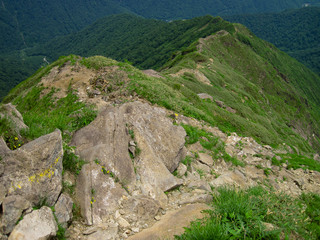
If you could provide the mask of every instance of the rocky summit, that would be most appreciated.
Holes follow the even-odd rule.
[[[84,240],[103,239],[185,239],[185,227],[192,226],[199,227],[218,221],[242,225],[246,233],[259,227],[245,227],[257,221],[264,236],[287,236],[293,239],[303,239],[305,235],[315,240],[316,232],[304,233],[298,225],[316,228],[317,220],[309,209],[312,204],[306,200],[310,196],[318,197],[320,193],[320,167],[318,146],[314,108],[309,112],[307,105],[315,106],[313,100],[307,96],[295,97],[296,90],[289,88],[288,92],[279,92],[279,96],[273,95],[271,86],[259,89],[259,84],[268,82],[274,75],[276,79],[273,87],[289,84],[272,64],[251,50],[250,54],[263,64],[259,66],[246,61],[246,69],[240,69],[232,58],[239,60],[239,56],[228,57],[222,48],[214,53],[212,49],[222,46],[232,51],[238,51],[237,45],[248,50],[252,39],[239,34],[243,29],[239,26],[236,33],[224,31],[200,40],[190,49],[177,54],[160,72],[153,70],[141,71],[128,64],[101,57],[83,58],[71,55],[41,69],[34,75],[11,91],[1,106],[0,120],[5,129],[0,140],[0,240],[80,239]],[[235,210],[240,197],[222,199],[225,192],[230,190],[236,196],[241,196],[246,191],[254,194],[244,202],[252,204],[259,201],[260,206],[245,212],[243,219]],[[283,111],[295,114],[296,104],[302,102],[296,122],[283,116],[274,101],[282,95],[286,97],[280,106],[288,106]],[[260,69],[262,65],[268,67],[250,82],[249,69]],[[283,224],[283,216],[297,226],[289,231]],[[231,238],[242,232],[240,228],[224,233]],[[218,213],[218,207],[233,200],[231,213],[227,205]],[[269,206],[255,218],[254,212],[262,209],[268,201]],[[238,89],[230,85],[232,79],[237,79]],[[266,193],[265,197],[256,197],[262,192]],[[295,212],[285,215],[288,210]],[[235,33],[241,41],[233,37]]]

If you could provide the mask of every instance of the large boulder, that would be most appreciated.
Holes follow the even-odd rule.
[[[98,160],[104,167],[115,174],[120,180],[122,182],[129,186],[134,184],[135,178],[134,170],[131,159],[128,152],[128,145],[130,137],[126,128],[126,122],[122,112],[117,108],[110,106],[100,113],[99,115],[92,123],[76,132],[72,140],[71,145],[76,146],[76,153],[80,155],[80,157],[90,162],[94,162],[94,160]]]
[[[104,174],[102,166],[95,163],[91,163],[84,166],[81,171],[79,175],[77,180],[76,193],[77,199],[80,205],[81,213],[84,218],[87,225],[96,225],[104,221],[104,217],[108,217],[108,216],[113,214],[118,207],[119,200],[125,195],[127,194],[120,184],[115,182],[115,179],[108,174]]]
[[[33,212],[25,216],[24,217],[13,230],[9,237],[9,240],[44,240],[49,239],[56,235],[58,227],[53,214],[49,207],[44,206],[41,209],[33,211]]]
[[[84,128],[79,130],[73,137],[71,144],[76,147],[76,152],[82,158],[90,162],[97,162],[106,169],[112,172],[129,191],[134,188],[136,181],[135,170],[138,175],[141,182],[141,190],[143,194],[148,195],[165,204],[166,198],[164,192],[169,190],[183,183],[171,174],[178,166],[180,161],[186,155],[186,150],[184,146],[186,133],[182,127],[173,125],[172,121],[166,116],[166,111],[160,108],[154,107],[146,103],[138,102],[130,102],[117,107],[109,106],[105,108],[93,122]],[[140,149],[140,154],[135,157],[134,161],[130,158],[129,151],[133,139],[136,143],[136,149]]]
[[[24,145],[20,148],[7,154],[1,161],[4,169],[3,173],[0,177],[0,181],[5,187],[8,196],[15,195],[21,196],[34,205],[45,200],[47,204],[52,205],[55,203],[62,189],[62,165],[63,153],[61,133],[59,129],[54,132],[41,137]]]

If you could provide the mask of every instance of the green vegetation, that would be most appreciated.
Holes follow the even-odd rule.
[[[66,170],[67,170],[76,175],[80,175],[79,174],[84,164],[88,163],[74,154],[74,148],[69,146],[66,144],[64,144],[63,149],[64,147],[63,164],[63,169]],[[67,186],[65,187],[70,189],[68,190],[72,190],[69,188],[73,186]]]
[[[320,32],[319,24],[320,18],[320,7],[306,7],[296,10],[289,10],[279,13],[270,13],[246,15],[228,16],[224,19],[234,22],[237,22],[245,25],[259,37],[276,45],[280,49],[302,62],[319,74],[320,72],[320,42],[319,44]]]
[[[195,239],[203,240],[208,239],[217,239],[221,240],[226,239],[317,239],[320,237],[319,226],[319,212],[320,196],[313,194],[303,194],[299,199],[294,199],[284,194],[277,194],[271,189],[264,189],[261,187],[255,187],[247,190],[238,190],[222,188],[217,189],[217,194],[213,194],[212,210],[206,211],[207,215],[204,219],[193,222],[189,228],[186,228],[185,233],[175,238],[180,240]]]
[[[287,163],[287,168],[290,169],[297,169],[299,168],[313,170],[320,172],[320,163],[317,161],[311,158],[306,157],[306,156],[295,154],[279,154],[277,155],[281,157],[281,160],[277,160],[276,157],[273,157],[272,160],[272,164],[277,166],[281,166],[283,163]]]
[[[227,162],[231,162],[236,166],[244,166],[244,163],[231,156],[225,152],[225,146],[223,142],[217,137],[216,137],[211,133],[209,133],[201,129],[196,128],[189,125],[182,124],[187,134],[186,140],[186,144],[189,145],[189,144],[193,144],[199,141],[202,146],[206,149],[210,151],[211,156],[215,159],[222,158]],[[191,165],[190,164],[190,159],[186,159],[182,162],[187,166]]]

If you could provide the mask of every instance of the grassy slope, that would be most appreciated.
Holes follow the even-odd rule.
[[[231,16],[226,16],[225,19],[232,22],[237,22],[245,25],[259,37],[274,44],[279,48],[294,57],[308,66],[318,73],[320,72],[320,60],[319,56],[320,46],[319,40],[320,34],[320,7],[308,7],[295,10],[290,10],[279,13],[241,15]]]
[[[177,51],[169,62],[163,66],[164,79],[147,77],[129,64],[119,63],[128,73],[131,79],[131,89],[152,102],[168,108],[180,113],[200,119],[217,126],[226,132],[234,131],[247,136],[251,136],[262,143],[278,146],[284,142],[305,152],[313,151],[309,145],[293,128],[309,136],[308,141],[313,144],[314,150],[319,149],[319,122],[320,117],[319,110],[320,100],[316,92],[319,92],[319,77],[298,62],[268,43],[257,38],[241,25],[231,25],[226,22],[222,24],[220,19],[216,24],[220,26],[216,30],[225,28],[230,32],[224,36],[217,35],[204,47],[202,52],[197,51],[197,41],[181,51]],[[186,73],[179,77],[170,76],[185,68],[192,69],[197,69],[211,81],[211,86],[199,82],[194,74]],[[236,113],[232,113],[218,106],[215,102],[201,100],[197,97],[197,93],[208,93],[216,100],[222,101],[228,106],[236,110]],[[18,95],[21,88],[30,80],[17,87],[6,97],[5,101],[11,101]],[[92,57],[90,61],[104,62],[103,58]],[[314,138],[310,137],[314,133]]]

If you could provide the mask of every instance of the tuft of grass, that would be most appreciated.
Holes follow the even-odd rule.
[[[64,148],[63,163],[63,169],[66,170],[67,170],[76,175],[79,175],[80,172],[83,166],[84,165],[88,163],[86,161],[81,159],[77,156],[74,153],[74,147],[71,147],[66,144],[64,144]]]
[[[293,169],[297,169],[299,168],[313,170],[320,172],[320,162],[308,157],[296,154],[279,154],[282,158],[281,162],[288,162],[288,169],[292,168]]]
[[[221,240],[234,239],[290,239],[294,237],[296,239],[318,239],[319,219],[319,215],[317,211],[313,214],[312,210],[320,206],[319,195],[312,195],[304,196],[300,199],[295,199],[283,194],[277,194],[271,190],[268,190],[261,187],[255,187],[244,190],[236,190],[222,187],[217,189],[217,193],[214,197],[212,204],[212,209],[204,212],[208,213],[204,219],[193,222],[189,228],[186,228],[184,233],[179,236],[175,236],[175,239],[183,240],[192,239],[217,239]],[[267,229],[266,223],[271,224],[272,229]],[[308,210],[304,210],[306,204]]]

